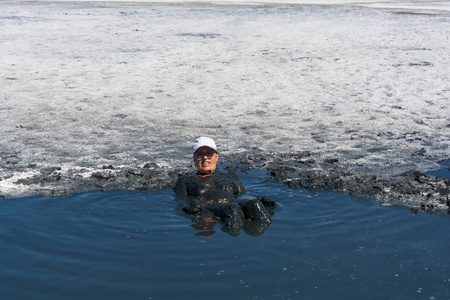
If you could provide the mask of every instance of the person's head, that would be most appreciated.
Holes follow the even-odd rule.
[[[205,137],[200,137],[195,141],[193,149],[194,154],[193,155],[194,162],[198,170],[198,173],[204,175],[212,173],[216,168],[216,166],[219,156],[215,142],[211,138]]]

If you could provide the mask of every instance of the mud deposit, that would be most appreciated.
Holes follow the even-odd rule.
[[[249,155],[242,155],[238,160],[234,160],[225,165],[225,169],[244,172],[253,169],[266,170],[272,180],[282,182],[290,188],[303,188],[311,191],[330,190],[345,193],[355,197],[379,200],[388,205],[400,204],[409,207],[412,213],[423,211],[430,213],[450,213],[450,179],[439,176],[432,176],[416,171],[408,171],[389,179],[384,179],[372,174],[365,174],[355,171],[350,171],[340,167],[338,159],[317,162],[313,155],[309,153],[287,154],[279,155],[275,158],[269,154],[260,153]],[[141,167],[123,167],[105,166],[100,170],[63,170],[57,167],[39,170],[37,174],[28,178],[16,180],[15,184],[26,186],[29,194],[40,194],[50,196],[63,196],[82,191],[96,190],[107,191],[119,189],[133,191],[157,189],[173,189],[177,174],[192,171],[192,167],[188,168],[174,169],[149,163]]]
[[[418,5],[413,8],[366,6],[353,4],[329,5],[254,4],[250,5],[184,3],[70,2],[0,1],[0,120],[0,198],[22,197],[37,194],[56,196],[91,190],[139,190],[172,188],[178,173],[192,170],[190,163],[192,142],[199,136],[209,136],[215,139],[220,150],[220,162],[223,167],[245,171],[252,169],[266,170],[273,180],[282,182],[293,188],[316,190],[332,190],[410,207],[413,212],[446,213],[449,209],[449,179],[424,174],[443,168],[438,162],[450,159],[449,63],[450,17],[449,11]]]

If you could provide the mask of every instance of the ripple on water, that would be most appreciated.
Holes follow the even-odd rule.
[[[450,245],[449,239],[442,230],[450,225],[448,215],[411,214],[407,208],[398,206],[383,207],[379,202],[356,198],[332,192],[322,191],[315,193],[297,189],[289,189],[282,184],[269,181],[264,175],[255,171],[240,175],[247,189],[246,198],[268,195],[280,205],[275,213],[273,223],[261,236],[251,236],[242,231],[238,237],[233,237],[220,230],[220,224],[214,227],[215,234],[209,237],[195,235],[198,231],[192,227],[192,220],[176,208],[173,191],[169,190],[130,193],[122,191],[81,193],[68,198],[48,198],[36,197],[0,200],[0,239],[4,241],[0,253],[3,259],[0,280],[5,287],[6,298],[32,298],[36,295],[46,295],[46,299],[95,299],[99,297],[111,299],[138,298],[154,298],[206,297],[214,293],[216,299],[228,299],[232,297],[270,298],[275,297],[294,298],[300,294],[305,298],[328,299],[331,294],[341,299],[350,298],[413,298],[420,292],[420,296],[437,298],[446,294],[450,283],[447,268],[450,262],[446,250]]]

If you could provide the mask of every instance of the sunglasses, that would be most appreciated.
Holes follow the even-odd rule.
[[[198,159],[199,158],[203,158],[206,154],[207,158],[212,158],[216,152],[217,151],[208,151],[206,152],[196,152],[194,153],[194,157]]]

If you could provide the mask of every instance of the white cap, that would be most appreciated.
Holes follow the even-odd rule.
[[[194,154],[200,147],[204,147],[205,146],[217,151],[217,148],[215,143],[213,139],[206,137],[200,137],[195,141],[193,149]]]

